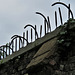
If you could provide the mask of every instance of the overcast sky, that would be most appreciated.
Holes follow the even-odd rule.
[[[45,16],[49,16],[51,20],[52,29],[54,29],[55,26],[54,21],[54,11],[57,10],[57,7],[53,6],[55,7],[52,7],[51,4],[57,1],[60,1],[58,0],[0,0],[0,46],[5,44],[9,42],[10,40],[11,42],[11,37],[16,34],[21,35],[22,35],[22,34],[25,30],[24,31],[24,27],[26,24],[30,24],[34,25],[36,24],[38,26],[42,24],[43,24],[43,18],[42,18],[38,15],[35,14],[36,11],[38,11],[44,14]],[[75,0],[60,0],[63,2],[67,4],[71,3],[69,4],[71,4],[71,8],[74,14],[75,12]],[[68,11],[65,11],[67,9],[62,7],[64,12],[63,15],[65,15],[65,17],[67,16],[64,14]],[[64,18],[65,22],[67,19],[67,18]]]

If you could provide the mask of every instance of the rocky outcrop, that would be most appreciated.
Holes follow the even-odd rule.
[[[75,20],[71,20],[71,19],[67,21],[68,22],[63,25],[65,26],[61,26],[61,30],[62,29],[59,33],[58,36],[43,44],[38,51],[34,56],[33,58],[26,68],[27,68],[27,73],[28,71],[29,75],[75,75],[75,32],[74,34],[75,30]]]
[[[70,20],[67,21],[64,25],[59,27],[55,30],[53,32],[49,33],[45,36],[41,38],[36,40],[35,42],[31,43],[27,46],[14,53],[13,54],[8,56],[4,59],[0,60],[0,75],[75,75],[75,20],[70,19]]]

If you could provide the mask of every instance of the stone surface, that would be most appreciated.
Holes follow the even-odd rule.
[[[28,68],[32,66],[34,66],[42,62],[49,54],[50,57],[53,53],[55,49],[53,51],[54,46],[56,43],[57,38],[55,38],[43,44],[42,46],[34,56],[30,63],[27,67]]]
[[[59,28],[58,28],[54,31],[49,34],[48,34],[42,38],[41,39],[37,39],[34,43],[30,43],[29,45],[24,48],[20,49],[17,53],[16,51],[15,53],[0,61],[0,75],[75,75],[75,46],[74,48],[75,44],[73,44],[70,49],[72,50],[68,53],[67,57],[68,56],[69,57],[65,60],[59,59],[60,57],[57,50],[56,43],[57,39],[57,35],[61,30],[60,26]],[[73,24],[69,28],[71,31],[72,27],[74,31],[75,27],[75,22],[70,24]],[[27,71],[28,67],[31,71],[31,73],[28,69]],[[33,67],[32,70],[29,68]],[[34,65],[37,67],[32,66]],[[73,42],[75,43],[75,41]]]
[[[23,75],[27,75],[29,74],[25,74]]]
[[[56,63],[56,61],[54,60],[52,60],[48,63],[51,65],[55,65]]]
[[[26,67],[27,65],[30,61],[36,52],[37,51],[34,50],[27,52],[20,56],[20,58],[18,58],[18,57],[9,61],[8,62],[1,65],[0,66],[0,75],[24,75],[26,72]],[[27,75],[27,74],[26,73],[26,75]]]
[[[60,69],[61,71],[64,70],[64,65],[61,65],[60,63]]]
[[[32,67],[33,67],[31,72],[29,69],[28,71],[29,75],[75,75],[75,44],[73,43],[75,43],[74,39],[75,41],[75,36],[72,37],[73,39],[70,41],[73,42],[67,49],[65,46],[65,50],[67,50],[69,52],[65,54],[68,55],[66,57],[68,58],[64,59],[63,59],[59,56],[61,56],[60,52],[58,55],[58,50],[53,52],[54,53],[50,55],[50,52],[51,50],[49,46],[50,45],[45,44],[45,45],[43,43],[43,45],[39,50],[34,56],[32,60],[28,66],[26,67],[30,69]],[[74,34],[75,35],[75,22],[69,24],[71,24],[69,27],[70,33],[72,30],[72,36]],[[49,53],[47,51],[46,53],[44,52],[48,50],[49,49],[50,49]],[[43,64],[41,67],[40,63],[41,65],[43,61],[44,63],[45,61],[45,65],[43,62]],[[65,51],[64,50],[63,55],[66,53],[64,53]],[[44,55],[44,53],[47,54],[48,55]],[[50,42],[49,40],[47,43]],[[52,50],[54,50],[53,47]],[[65,58],[64,56],[62,57]],[[44,46],[46,45],[46,47]],[[52,48],[52,45],[51,46]],[[33,66],[34,65],[36,66]],[[38,69],[40,70],[37,70]]]

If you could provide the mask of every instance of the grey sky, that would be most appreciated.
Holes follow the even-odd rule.
[[[59,0],[0,0],[0,46],[5,44],[9,42],[10,41],[12,36],[15,34],[22,35],[22,34],[24,30],[24,26],[27,24],[31,24],[35,25],[35,24],[39,26],[39,25],[43,24],[43,20],[40,16],[35,14],[36,11],[38,11],[42,13],[46,16],[50,16],[52,26],[52,30],[55,26],[54,23],[54,10],[57,10],[56,7],[53,7],[50,5],[56,1],[60,1]],[[74,8],[75,4],[75,0],[61,0],[61,1],[67,3],[65,4],[69,4],[70,2],[71,6],[71,7],[73,11],[74,14],[75,12]],[[63,10],[65,10],[64,7]],[[64,15],[66,14],[64,13],[63,13]]]

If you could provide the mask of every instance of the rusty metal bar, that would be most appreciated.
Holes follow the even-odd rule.
[[[64,6],[69,9],[69,7],[65,4],[61,2],[55,2],[57,3],[53,3],[52,6],[59,4],[63,5]],[[71,14],[73,20],[74,18],[73,13],[71,9],[70,8],[70,12]]]
[[[35,26],[35,41],[36,39],[36,24]]]
[[[51,33],[51,26],[49,16],[47,17],[48,21],[48,27],[50,30]]]
[[[59,12],[61,24],[62,26],[63,24],[61,12],[60,6],[59,8]]]
[[[69,6],[68,13],[68,21],[70,18],[70,3],[69,5],[68,8]]]
[[[17,39],[15,38],[20,38],[21,43],[23,44],[22,40],[23,42],[22,38],[23,39],[28,43],[30,42],[26,41],[28,40],[23,37],[18,35],[15,35],[10,38],[13,40]]]
[[[41,15],[44,19],[44,26],[45,36],[46,34],[46,26],[47,20],[45,16],[41,13],[39,12],[37,12],[35,13]]]
[[[28,29],[26,32],[26,38],[28,42]],[[27,42],[27,44],[28,44],[28,43]]]
[[[32,34],[33,32],[32,31],[32,27],[31,30],[31,43],[33,38]]]
[[[49,30],[49,22],[48,21],[46,22],[47,26],[47,34]],[[47,15],[47,20],[49,18]]]
[[[55,23],[57,29],[57,12],[55,10]]]
[[[15,51],[17,51],[17,37],[15,40]]]
[[[46,36],[46,21],[44,19],[44,30]]]
[[[25,32],[23,32],[23,46],[21,47],[24,47],[24,44]]]
[[[8,53],[10,56],[10,48],[11,50],[13,49],[9,46],[13,43],[10,44],[10,41],[9,44],[5,44],[7,45],[0,46],[0,50],[2,51],[3,55],[2,54],[3,58],[6,54],[7,57]],[[8,51],[9,49],[9,52]]]
[[[12,54],[14,51],[13,52],[14,49],[14,41],[12,39]]]
[[[8,45],[6,43],[6,57],[7,55],[7,51]]]
[[[10,54],[10,41],[9,43],[9,56]]]
[[[38,14],[42,16],[47,23],[47,20],[45,16],[41,13],[40,12],[36,12],[36,14]]]
[[[35,31],[37,37],[38,39],[38,33],[35,28],[35,27],[29,24],[25,26],[24,29],[29,26],[30,27],[32,27]]]
[[[40,39],[42,35],[42,24],[40,27]]]
[[[5,50],[4,52],[4,46],[3,49],[3,57],[4,59],[4,54]]]
[[[19,50],[20,48],[20,37],[19,39]]]

